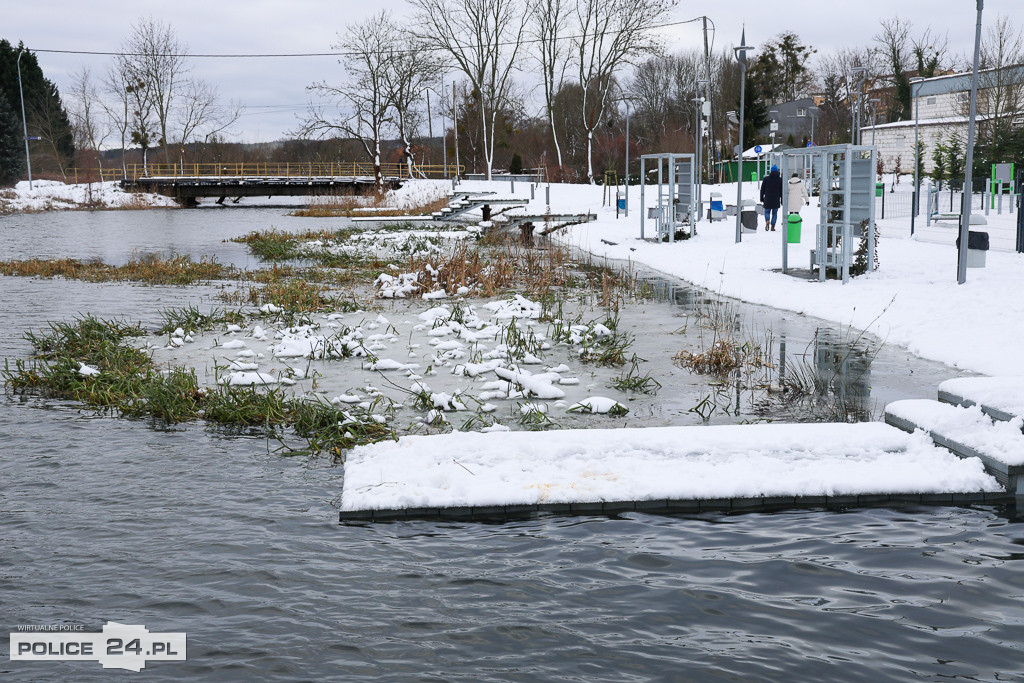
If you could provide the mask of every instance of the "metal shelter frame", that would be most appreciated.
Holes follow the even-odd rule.
[[[640,214],[640,237],[644,240],[646,220],[655,220],[658,241],[667,235],[669,242],[674,242],[677,226],[681,223],[688,223],[690,235],[696,235],[695,184],[695,154],[662,153],[641,155]],[[646,165],[648,161],[657,166],[657,203],[646,211],[645,196],[647,173]]]
[[[877,150],[871,146],[845,145],[833,145],[789,150],[772,155],[773,161],[779,165],[784,179],[788,179],[799,161],[811,178],[816,169],[819,174],[819,220],[811,265],[818,267],[819,281],[825,281],[827,267],[833,267],[840,271],[844,285],[849,281],[854,237],[866,237],[868,244],[868,269],[874,271],[875,231],[875,181]],[[782,233],[782,273],[788,272],[788,221]],[[784,189],[782,207],[783,217],[789,217],[788,192]]]

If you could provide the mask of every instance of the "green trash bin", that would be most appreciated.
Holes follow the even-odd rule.
[[[787,223],[787,242],[791,244],[800,243],[801,241],[802,218],[799,214],[793,213],[788,216]]]
[[[884,193],[884,183],[876,183],[876,187],[875,196],[878,197],[882,197]]]

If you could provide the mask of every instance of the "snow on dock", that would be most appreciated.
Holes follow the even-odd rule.
[[[460,511],[467,517],[521,510],[597,511],[672,508],[670,501],[713,501],[718,508],[756,507],[757,501],[781,500],[795,505],[840,499],[851,505],[867,498],[881,503],[889,499],[954,502],[954,494],[965,494],[964,502],[1004,499],[1007,494],[977,459],[962,459],[937,445],[923,432],[907,433],[883,423],[848,424],[740,425],[489,433],[455,433],[431,436],[409,436],[390,442],[358,447],[347,458],[340,516],[343,521],[432,516]]]

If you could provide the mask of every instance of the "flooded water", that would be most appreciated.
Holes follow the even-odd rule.
[[[96,416],[64,402],[7,397],[0,405],[0,607],[8,631],[24,624],[79,624],[98,632],[107,620],[188,634],[187,662],[151,662],[141,676],[153,680],[644,680],[1016,680],[1024,676],[1019,646],[1024,634],[1024,526],[1015,507],[879,509],[695,516],[549,517],[507,524],[407,523],[339,526],[333,502],[341,490],[342,469],[328,462],[277,456],[265,439],[227,436],[196,425],[154,430],[148,423]],[[339,225],[287,217],[284,210],[223,208],[210,210],[47,214],[0,217],[0,241],[7,258],[76,256],[124,263],[134,252],[173,251],[254,267],[240,245],[220,241],[257,229]],[[850,352],[850,333],[803,316],[740,305],[731,311],[738,324],[760,337],[769,329],[774,372],[779,374],[784,344],[788,367],[818,368],[847,377],[843,390],[881,404],[895,398],[930,397],[952,370],[864,339]],[[30,353],[21,332],[85,312],[104,317],[124,315],[154,327],[162,307],[211,304],[215,288],[148,287],[0,277],[0,355],[13,359]],[[12,662],[3,657],[0,670],[3,680],[107,680],[111,675],[96,663]],[[638,307],[669,326],[690,324],[702,293],[664,281],[665,302]],[[666,355],[664,340],[648,335],[635,341],[638,356]],[[667,422],[700,420],[681,400]],[[757,416],[757,398],[740,390],[744,416]],[[721,408],[710,419],[735,419]]]

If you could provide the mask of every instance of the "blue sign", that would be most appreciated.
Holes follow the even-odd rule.
[[[758,146],[755,146],[754,149],[755,154],[761,154],[762,152],[762,148],[759,144]]]
[[[814,142],[813,141],[807,143],[806,147],[810,148],[811,147],[816,146]]]

